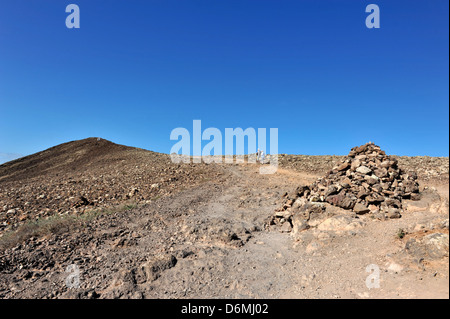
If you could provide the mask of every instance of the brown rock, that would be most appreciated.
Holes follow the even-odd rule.
[[[370,209],[366,206],[360,203],[358,203],[353,207],[353,211],[358,214],[364,214],[370,212]]]
[[[351,164],[347,162],[346,162],[342,164],[337,168],[337,171],[344,171],[348,169],[349,167],[350,169]]]
[[[326,199],[327,202],[333,205],[346,209],[352,209],[355,204],[355,200],[352,199],[344,194],[340,194],[336,195],[328,196]]]

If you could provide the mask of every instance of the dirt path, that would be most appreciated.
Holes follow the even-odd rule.
[[[241,238],[246,234],[245,230],[251,230],[244,246],[235,249],[225,248],[210,241],[204,248],[200,258],[196,260],[198,267],[208,269],[202,289],[197,290],[191,285],[189,289],[193,293],[185,297],[205,297],[210,296],[230,298],[448,298],[448,259],[440,264],[426,267],[417,267],[403,253],[404,243],[395,236],[399,228],[405,229],[427,217],[420,213],[410,215],[398,220],[383,221],[363,220],[363,228],[339,234],[330,233],[328,237],[301,242],[295,242],[288,234],[277,231],[255,231],[263,228],[263,223],[279,204],[278,200],[283,193],[293,189],[300,184],[310,184],[317,176],[296,173],[286,170],[280,170],[275,176],[259,175],[255,166],[228,166],[234,177],[230,187],[224,189],[219,197],[205,206],[196,217],[200,223],[214,229],[215,225],[225,225]],[[182,260],[178,266],[164,273],[160,282],[169,285],[174,283],[173,278],[188,278],[191,262]],[[377,265],[380,270],[380,288],[369,289],[366,285],[366,279],[369,274],[365,269],[370,265]]]
[[[426,264],[415,261],[404,253],[404,242],[395,236],[399,228],[410,228],[421,222],[432,221],[437,217],[448,218],[437,213],[432,216],[423,211],[408,214],[398,220],[378,221],[361,217],[361,227],[346,231],[323,231],[309,230],[295,240],[290,234],[274,230],[266,231],[264,225],[280,204],[282,195],[302,184],[310,184],[317,176],[280,169],[273,175],[260,175],[257,165],[222,165],[223,177],[206,183],[125,213],[117,213],[99,218],[87,229],[52,238],[31,240],[19,249],[8,251],[4,258],[23,265],[21,269],[4,269],[0,281],[0,296],[4,298],[26,297],[31,298],[213,298],[449,298],[448,271],[448,259]],[[68,289],[66,267],[74,263],[80,270],[80,288]],[[376,265],[380,271],[380,287],[369,289],[366,285],[368,265]]]

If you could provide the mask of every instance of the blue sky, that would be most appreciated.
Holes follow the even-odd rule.
[[[67,141],[99,136],[117,143],[168,153],[175,142],[168,139],[173,128],[182,127],[192,130],[192,120],[201,119],[203,128],[216,127],[224,132],[226,127],[279,128],[279,153],[302,154],[347,154],[351,147],[373,141],[390,154],[449,156],[449,7],[448,0],[399,1],[325,0],[284,1],[266,0],[132,0],[10,1],[0,0],[0,162],[20,154],[27,155]],[[74,2],[80,7],[81,29],[67,29],[65,6]],[[367,29],[365,6],[376,3],[381,10],[381,29]]]

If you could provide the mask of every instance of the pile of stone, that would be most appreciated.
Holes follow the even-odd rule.
[[[285,194],[285,199],[283,205],[277,211],[271,223],[282,223],[290,218],[297,210],[301,210],[302,206],[307,205],[325,203],[360,214],[373,213],[378,217],[387,218],[401,218],[403,199],[419,200],[420,196],[416,173],[402,171],[396,159],[387,155],[376,145],[371,142],[358,147],[354,147],[344,159],[324,176],[309,186],[300,186],[292,194]]]

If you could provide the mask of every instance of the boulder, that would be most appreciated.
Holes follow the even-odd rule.
[[[360,220],[347,215],[338,215],[327,219],[320,224],[318,225],[317,229],[323,231],[336,231],[351,230],[362,227],[364,223],[360,221]]]
[[[344,194],[340,194],[336,195],[328,196],[326,199],[327,202],[333,205],[346,209],[352,209],[355,204],[355,200],[349,197]]]
[[[438,259],[449,256],[449,238],[448,234],[440,233],[434,233],[421,238],[423,239],[412,238],[406,243],[405,248],[407,252],[414,256],[418,258],[433,259]]]

